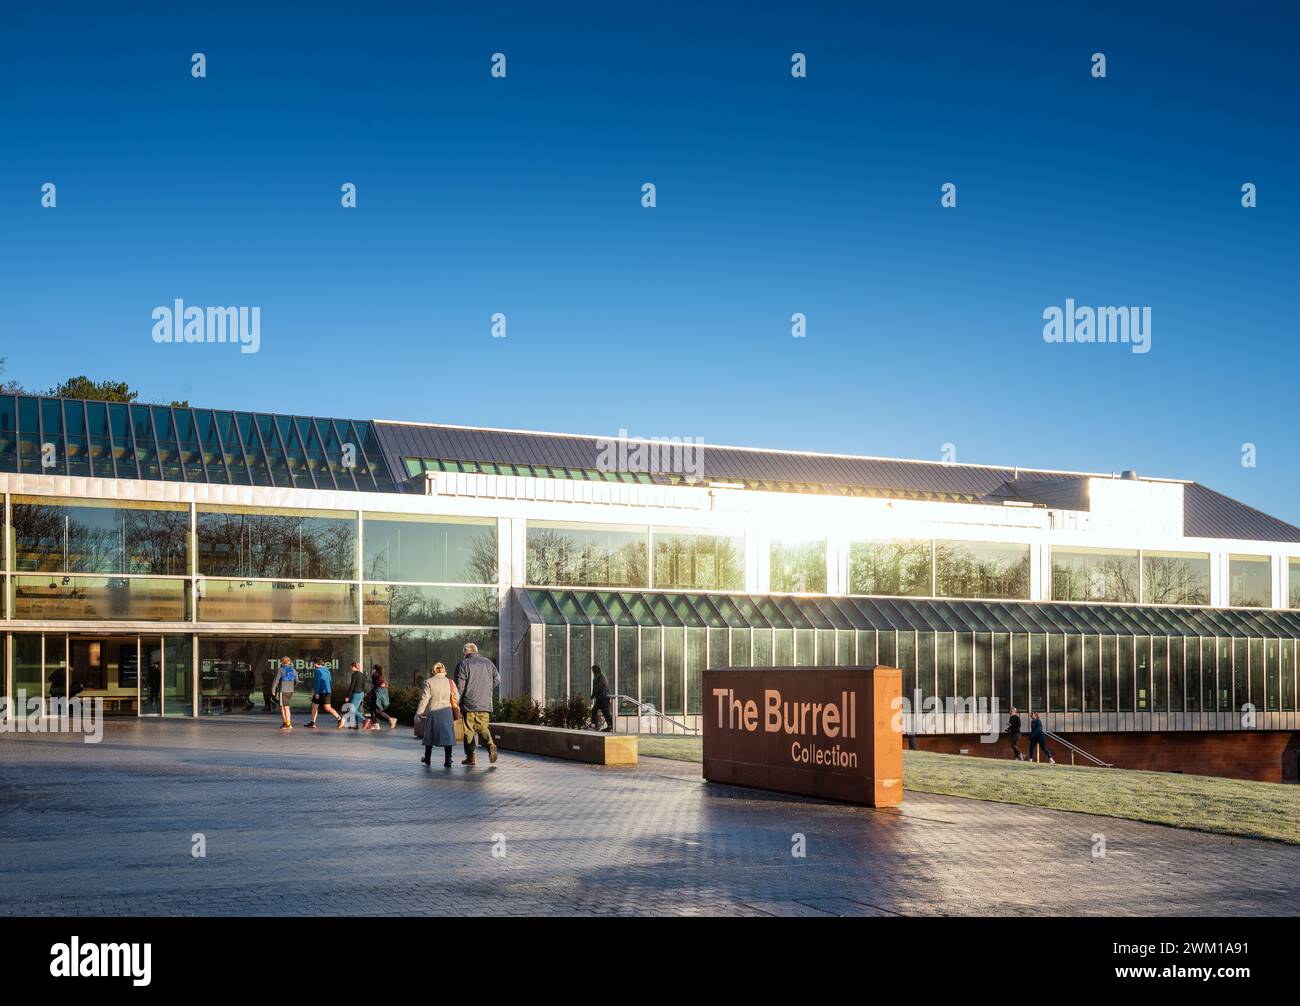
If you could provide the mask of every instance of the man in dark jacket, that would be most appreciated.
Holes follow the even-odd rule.
[[[461,764],[475,766],[475,750],[477,737],[481,735],[488,748],[490,763],[498,760],[498,751],[490,732],[489,725],[495,690],[500,686],[500,675],[497,667],[491,660],[479,654],[475,643],[466,643],[463,650],[464,657],[455,667],[454,676],[464,723],[464,758]]]
[[[604,732],[613,732],[614,726],[614,718],[611,706],[611,697],[608,682],[599,666],[593,664],[592,669],[593,676],[592,691],[592,707],[591,722],[593,727],[598,728],[597,714],[602,714],[607,724]]]
[[[1022,730],[1021,720],[1017,713],[1017,709],[1013,707],[1010,712],[1010,717],[1007,727],[1007,731],[1013,756],[1018,761],[1023,761],[1024,757],[1018,748],[1018,743]]]
[[[1037,713],[1031,711],[1031,724],[1028,760],[1033,762],[1037,747],[1041,747],[1042,751],[1047,757],[1050,764],[1055,764],[1054,758],[1046,742],[1046,732]]]

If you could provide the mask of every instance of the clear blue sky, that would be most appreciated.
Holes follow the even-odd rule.
[[[362,5],[154,4],[112,18],[69,3],[10,5],[0,43],[0,347],[11,378],[40,389],[74,373],[129,381],[154,401],[186,396],[196,405],[613,434],[704,437],[704,441],[933,459],[951,441],[958,460],[1189,477],[1297,522],[1297,245],[1300,240],[1300,17],[1296,4],[984,4],[752,3]],[[193,305],[260,305],[262,352],[153,344],[151,310],[178,297]],[[1044,343],[1042,311],[1069,298],[1086,305],[1150,305],[1154,349]],[[58,208],[40,208],[40,185],[58,184]],[[940,208],[940,185],[958,184],[958,208]],[[358,208],[340,208],[340,185],[358,185]],[[1242,183],[1258,185],[1258,209],[1240,207]],[[492,313],[508,315],[508,338],[490,338]],[[644,181],[658,185],[658,208],[640,207]],[[790,337],[791,313],[807,314],[807,338]],[[807,79],[788,73],[794,51],[807,53]],[[194,51],[208,57],[207,79],[189,75]],[[489,75],[495,51],[507,54],[507,78]],[[1090,76],[1095,51],[1107,55],[1107,79]],[[1257,444],[1258,467],[1241,467],[1244,442]]]

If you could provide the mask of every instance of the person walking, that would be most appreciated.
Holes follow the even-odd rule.
[[[466,643],[463,649],[463,659],[455,666],[454,681],[459,694],[464,723],[464,757],[462,764],[472,766],[476,765],[475,754],[477,736],[481,736],[488,747],[490,763],[498,761],[498,752],[489,727],[495,689],[500,686],[500,675],[497,667],[490,659],[479,654],[475,643]]]
[[[292,730],[291,715],[291,703],[297,676],[291,657],[283,656],[272,683],[271,690],[277,700],[282,718],[281,730]]]
[[[427,766],[431,764],[432,751],[435,746],[444,748],[444,768],[452,768],[452,752],[455,741],[455,723],[461,716],[456,685],[447,677],[445,665],[439,662],[434,664],[431,677],[424,683],[421,697],[416,713],[416,718],[425,717],[424,752],[422,763]]]
[[[349,700],[343,711],[349,729],[359,730],[363,717],[362,709],[366,690],[366,679],[364,674],[360,671],[359,662],[353,661],[351,665],[348,687]]]
[[[591,723],[594,728],[598,728],[597,714],[603,715],[606,725],[605,732],[614,732],[614,718],[611,706],[611,697],[608,681],[598,665],[592,665],[593,680],[592,685],[592,706]]]
[[[332,708],[332,680],[330,670],[321,658],[314,658],[313,663],[313,694],[311,700],[308,728],[316,730],[318,710],[322,709],[334,717],[338,730],[344,727],[343,717]]]
[[[273,711],[276,707],[274,691],[274,679],[278,669],[278,665],[262,666],[262,687],[265,712]]]
[[[1042,751],[1047,757],[1050,764],[1055,764],[1054,758],[1051,751],[1046,742],[1046,732],[1037,713],[1031,711],[1031,726],[1029,744],[1028,761],[1033,762],[1036,751],[1040,746]]]
[[[388,721],[391,729],[395,729],[398,721],[387,712],[390,702],[388,683],[381,665],[376,664],[372,666],[371,679],[371,689],[365,701],[366,719],[362,727],[363,730],[383,730],[378,721],[381,716]]]
[[[1007,727],[1007,732],[1014,760],[1021,761],[1025,760],[1018,747],[1018,743],[1022,732],[1022,724],[1016,708],[1012,707]]]

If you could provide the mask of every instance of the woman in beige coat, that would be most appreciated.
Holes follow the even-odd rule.
[[[432,749],[436,746],[443,747],[445,755],[444,767],[450,768],[452,764],[452,750],[455,743],[455,721],[459,716],[457,690],[453,681],[447,677],[445,666],[440,662],[433,665],[431,677],[424,684],[416,716],[425,718],[424,744],[426,749],[421,764],[430,765]]]

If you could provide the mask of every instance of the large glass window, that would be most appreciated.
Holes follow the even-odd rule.
[[[1118,652],[1118,711],[1123,712],[1130,712],[1134,710],[1135,692],[1135,655],[1136,645],[1134,636],[1126,635],[1119,637]]]
[[[865,595],[913,596],[933,596],[932,543],[928,540],[908,539],[851,542],[850,546],[849,569],[850,593]]]
[[[205,576],[329,580],[356,580],[356,518],[347,514],[302,510],[200,507],[197,516],[199,573]]]
[[[39,576],[13,576],[10,581],[14,618],[23,619],[106,621],[112,620],[131,621],[179,622],[188,620],[188,580],[135,577],[67,576],[46,574]]]
[[[1083,709],[1089,712],[1098,711],[1101,707],[1100,684],[1100,641],[1098,636],[1091,634],[1082,636],[1082,669]]]
[[[363,589],[364,622],[374,625],[440,625],[495,626],[498,621],[498,604],[497,589],[493,587],[463,587],[423,586],[411,584],[366,584]]]
[[[1066,688],[1065,699],[1065,709],[1072,712],[1083,711],[1083,676],[1082,641],[1080,636],[1072,634],[1065,637]]]
[[[13,500],[11,538],[15,571],[42,572],[184,575],[188,572],[189,509],[181,504],[147,503],[124,505],[83,501],[74,504],[35,497],[16,496]]]
[[[1148,712],[1151,708],[1151,668],[1150,664],[1151,650],[1151,637],[1137,637],[1135,654],[1136,660],[1136,712]]]
[[[1185,683],[1184,694],[1185,709],[1189,712],[1200,712],[1204,693],[1201,674],[1202,656],[1201,640],[1197,637],[1184,638]]]
[[[661,589],[741,590],[744,586],[745,541],[743,535],[726,535],[701,532],[656,529],[652,531],[654,560],[653,567],[653,587]]]
[[[1117,711],[1117,685],[1116,674],[1118,642],[1116,636],[1101,636],[1101,711],[1112,713]]]
[[[1143,571],[1143,602],[1153,604],[1190,605],[1209,605],[1210,566],[1209,555],[1204,553],[1191,553],[1144,551],[1142,555]]]
[[[1300,559],[1292,558],[1288,560],[1288,606],[1293,609],[1300,609]]]
[[[1168,681],[1169,675],[1168,652],[1168,638],[1161,636],[1152,637],[1152,668],[1153,702],[1152,707],[1154,711],[1165,712],[1169,710],[1169,696]]]
[[[1169,680],[1169,711],[1174,712],[1182,712],[1185,708],[1185,700],[1187,673],[1187,662],[1183,637],[1170,637],[1168,645]]]
[[[1229,561],[1229,604],[1233,607],[1268,607],[1271,603],[1271,570],[1269,557],[1263,556],[1253,556],[1231,555]]]
[[[212,578],[203,580],[198,597],[198,620],[202,622],[244,622],[322,624],[357,623],[357,585],[349,583],[328,583],[301,581],[230,580]]]
[[[1048,671],[1047,694],[1043,705],[1044,709],[1057,712],[1065,712],[1065,637],[1058,634],[1052,634],[1047,637],[1048,655],[1047,660]]]
[[[434,663],[443,662],[449,675],[453,674],[455,665],[462,659],[464,644],[472,642],[477,645],[480,653],[499,665],[498,631],[494,628],[462,629],[440,628],[393,628],[389,629],[372,629],[364,638],[366,668],[377,662],[385,669],[391,688],[415,688],[428,678]],[[339,687],[346,683],[346,672],[342,677],[335,671],[334,684]],[[560,674],[564,673],[566,665],[560,662]],[[344,673],[348,665],[343,662]]]
[[[363,517],[363,575],[366,580],[401,582],[495,584],[498,578],[497,529],[495,519],[453,520],[446,518],[367,513]]]
[[[199,636],[199,707],[201,716],[275,709],[271,690],[280,656],[289,656],[294,662],[300,680],[293,694],[293,707],[300,708],[310,705],[313,678],[312,663],[318,656],[329,666],[332,684],[337,694],[345,689],[351,661],[359,660],[356,636],[328,637],[279,637],[261,636],[245,638]],[[373,654],[369,647],[378,634],[374,631],[367,638],[367,662],[376,662],[388,668],[390,684],[396,684],[387,658],[386,639],[380,638]],[[150,644],[147,640],[144,647],[146,664],[151,663]],[[166,654],[169,665],[177,646],[169,645]],[[175,651],[176,661],[187,658]],[[169,706],[172,700],[170,691],[166,700]]]
[[[12,698],[18,715],[22,715],[32,708],[39,705],[44,695],[42,663],[42,638],[40,634],[14,634],[13,642]]]
[[[163,714],[169,716],[192,716],[193,677],[192,650],[191,636],[168,636],[163,639],[162,687],[163,695]]]
[[[648,528],[643,527],[615,527],[569,523],[529,523],[526,535],[528,584],[552,586],[647,587]]]
[[[1030,550],[1028,545],[941,540],[935,543],[936,590],[939,597],[1000,599],[1028,599],[1030,578]]]
[[[770,546],[770,589],[777,593],[825,593],[827,584],[827,572],[826,559],[827,543],[825,538],[807,539],[773,539]]]
[[[1052,575],[1051,588],[1053,601],[1137,602],[1139,598],[1139,561],[1137,550],[1124,550],[1052,547],[1051,551]]]
[[[1219,700],[1218,690],[1217,649],[1215,638],[1201,637],[1200,644],[1201,654],[1202,698],[1203,711],[1209,713],[1216,712]]]

